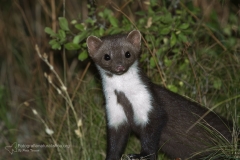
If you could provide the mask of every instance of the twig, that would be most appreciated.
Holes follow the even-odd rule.
[[[48,126],[44,120],[43,120],[35,109],[32,109],[33,114],[37,116],[41,121],[44,125],[45,126],[45,130],[48,135],[50,135],[51,138],[54,143],[54,145],[57,145],[57,141],[53,138],[52,134],[54,133]],[[62,154],[61,153],[59,149],[59,147],[55,147],[57,148],[60,159],[63,160]]]
[[[43,8],[47,15],[51,17],[51,14],[44,0],[39,0],[41,5],[42,5]]]
[[[85,75],[88,69],[91,64],[91,62],[88,62],[88,63],[85,69],[84,70],[84,71],[81,76],[79,80],[79,82],[76,87],[76,88],[73,93],[73,96],[71,98],[72,101],[75,97],[77,91],[81,85],[82,82],[84,77],[85,77]]]
[[[63,77],[64,85],[67,86],[67,67],[66,54],[66,50],[64,46],[63,47],[63,52],[62,56],[63,64]],[[69,103],[68,105],[68,100],[66,100],[65,103],[66,108],[66,112],[65,114],[67,118],[68,129],[69,141],[71,144],[72,140],[71,142],[71,137],[70,122],[69,115],[68,111],[69,113],[69,107],[68,109]],[[66,2],[67,1],[63,0],[62,5],[63,3],[63,17],[65,17]],[[70,102],[72,102],[71,99]],[[71,104],[70,105],[71,107]],[[69,158],[69,155],[68,156]]]
[[[33,39],[35,39],[33,35],[33,32],[32,31],[29,23],[25,13],[20,5],[15,1],[14,2],[19,9],[23,17],[24,21],[31,36],[31,43],[34,44],[35,42],[35,40]]]
[[[77,115],[72,103],[71,99],[67,91],[67,89],[65,85],[63,83],[61,79],[57,73],[54,69],[54,67],[48,62],[47,58],[48,58],[46,54],[41,55],[39,50],[38,45],[35,45],[35,49],[38,55],[48,66],[52,72],[56,77],[61,86],[60,89],[52,83],[51,78],[49,75],[48,77],[45,73],[45,78],[46,76],[49,82],[57,91],[65,100],[72,110],[74,115],[74,117],[76,121],[77,124],[79,120],[80,120]],[[78,126],[77,130],[78,130],[80,134],[81,132],[80,133],[80,128],[78,125],[77,128]],[[80,135],[77,136],[81,137],[81,133]]]
[[[189,128],[186,132],[188,132],[198,123],[203,119],[205,119],[203,118],[209,114],[209,113],[222,104],[232,100],[235,99],[240,98],[240,95],[236,95],[238,96],[235,96],[231,98],[225,100],[217,104],[211,108],[204,114],[191,126]]]
[[[188,53],[184,51],[184,52],[187,56],[189,60],[192,71],[193,71],[194,77],[196,81],[199,98],[199,101],[202,102],[201,98],[202,96],[201,97],[200,87],[197,77],[195,70],[191,62],[190,57]]]

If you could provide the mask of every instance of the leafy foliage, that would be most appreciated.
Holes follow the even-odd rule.
[[[187,77],[189,77],[190,71],[191,57],[194,56],[191,52],[198,43],[202,40],[206,41],[208,43],[215,43],[210,34],[213,33],[206,34],[207,30],[203,27],[198,27],[199,25],[189,12],[183,8],[180,7],[176,9],[174,15],[165,7],[159,7],[157,1],[151,1],[151,4],[147,11],[139,11],[135,13],[138,17],[138,18],[134,25],[127,16],[122,17],[121,21],[115,17],[113,11],[107,8],[102,8],[102,11],[98,12],[97,18],[89,18],[84,21],[84,23],[77,23],[77,20],[72,20],[71,24],[68,23],[67,19],[63,17],[59,17],[59,24],[60,28],[56,34],[48,27],[45,28],[45,32],[52,38],[49,43],[52,47],[52,49],[61,49],[63,45],[68,51],[78,51],[79,55],[79,60],[83,61],[88,58],[87,50],[85,40],[89,35],[94,35],[100,37],[105,35],[109,35],[127,32],[131,30],[136,26],[136,29],[140,30],[143,36],[146,41],[145,44],[147,47],[143,48],[143,53],[141,59],[142,62],[148,63],[151,69],[156,69],[159,64],[165,75],[172,75],[171,70],[168,70],[174,65],[177,70],[174,72],[179,73],[179,78],[181,79],[180,84],[184,81],[187,81]],[[230,18],[233,23],[230,23],[224,27],[223,32],[221,32],[222,28],[218,25],[211,29],[221,38],[221,42],[223,42],[230,51],[236,52],[237,46],[237,37],[231,37],[232,33],[232,28],[234,28],[235,32],[239,32],[240,28],[236,26],[237,20],[236,15],[231,15]],[[220,77],[213,81],[213,88],[217,89],[221,88],[222,83]],[[213,49],[206,51],[209,55],[219,53],[221,53],[221,47],[218,46]],[[178,91],[179,84],[171,84],[166,86],[173,91]],[[212,26],[217,23],[217,17],[213,15],[213,22],[206,25],[208,26]],[[194,14],[199,14],[199,10],[194,10]],[[162,80],[165,84],[166,77],[163,77]],[[190,54],[187,56],[182,54],[185,53]],[[148,54],[152,51],[152,55]],[[185,71],[189,69],[189,73]],[[201,53],[205,52],[203,49]]]

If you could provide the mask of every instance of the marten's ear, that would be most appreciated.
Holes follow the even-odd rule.
[[[90,36],[88,37],[86,42],[87,42],[88,51],[90,56],[93,57],[94,55],[100,47],[102,44],[102,40],[99,38],[95,36]]]
[[[141,34],[138,30],[134,30],[132,31],[128,34],[127,39],[133,46],[140,48],[141,44]]]

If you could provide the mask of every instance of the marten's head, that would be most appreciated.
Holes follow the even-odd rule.
[[[88,50],[90,56],[98,67],[102,68],[105,72],[105,73],[109,75],[113,74],[120,75],[128,71],[129,67],[138,59],[140,55],[141,43],[141,35],[139,31],[138,30],[134,30],[127,34],[119,35],[115,35],[99,38],[95,36],[90,36],[87,38],[87,42]]]

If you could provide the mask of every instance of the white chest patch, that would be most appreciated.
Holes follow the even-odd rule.
[[[117,97],[114,91],[118,91],[123,92],[132,105],[134,124],[143,126],[147,124],[149,120],[148,115],[149,112],[152,108],[151,102],[152,98],[148,92],[145,86],[142,82],[138,74],[137,63],[136,61],[127,72],[122,75],[114,75],[111,77],[106,76],[106,75],[105,71],[98,66],[98,70],[99,69],[102,76],[102,80],[104,92],[106,100],[106,105],[108,124],[109,125],[116,128],[120,125],[125,122],[128,122],[128,120],[122,106],[117,102]]]

